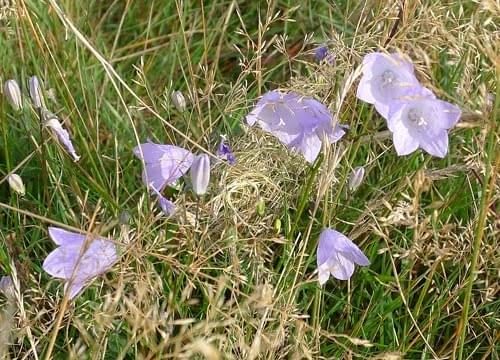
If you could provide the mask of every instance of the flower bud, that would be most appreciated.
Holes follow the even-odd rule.
[[[364,167],[360,166],[359,166],[354,169],[349,178],[349,181],[348,186],[349,190],[354,191],[359,187],[362,182],[365,172],[365,171]]]
[[[15,289],[13,281],[11,277],[12,276],[2,276],[0,279],[0,293],[2,293],[9,299],[11,299],[15,297]]]
[[[276,233],[279,234],[281,231],[282,227],[282,223],[280,219],[278,218],[276,218],[274,222],[274,225],[273,226]]]
[[[130,222],[131,217],[129,212],[125,210],[121,212],[119,218],[119,223],[122,225],[128,225]]]
[[[487,110],[490,111],[492,110],[495,103],[495,95],[492,93],[487,93],[485,101]]]
[[[45,120],[45,125],[52,129],[58,139],[67,150],[73,158],[75,162],[79,161],[80,157],[76,152],[73,145],[68,132],[66,129],[64,129],[56,116],[47,111],[42,111],[42,115]]]
[[[186,101],[181,91],[174,91],[171,95],[171,99],[174,105],[178,111],[183,112],[186,108]]]
[[[5,81],[4,88],[4,94],[7,100],[15,110],[20,110],[22,107],[22,100],[20,87],[16,81],[12,79]]]
[[[197,195],[201,195],[205,194],[209,183],[210,177],[210,160],[208,155],[204,154],[195,156],[190,170],[191,174],[192,186],[194,191]]]
[[[7,179],[9,185],[11,189],[22,196],[26,195],[25,194],[25,187],[21,177],[14,173],[10,175],[9,175]]]
[[[256,205],[256,210],[258,215],[260,216],[264,216],[265,214],[266,206],[265,201],[261,196],[258,201]]]
[[[31,99],[33,103],[36,108],[39,108],[43,106],[43,97],[39,80],[37,76],[33,76],[29,78],[28,84],[29,92]]]

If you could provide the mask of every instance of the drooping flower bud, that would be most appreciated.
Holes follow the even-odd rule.
[[[9,185],[11,189],[20,195],[23,196],[25,195],[25,186],[20,176],[14,173],[10,175],[9,175],[7,179]]]
[[[125,210],[120,213],[119,220],[120,225],[128,225],[130,222],[131,217],[129,212]]]
[[[360,166],[359,166],[355,168],[354,169],[350,175],[349,180],[348,187],[350,191],[355,191],[360,185],[361,184],[364,177],[365,171],[364,167]]]
[[[281,219],[277,218],[276,218],[273,225],[275,231],[278,235],[280,233],[282,228],[282,224]]]
[[[37,76],[33,76],[29,78],[28,84],[29,92],[31,99],[33,103],[36,108],[39,108],[43,106],[43,97],[39,80]]]
[[[256,205],[256,209],[257,213],[259,216],[263,216],[265,215],[266,205],[264,198],[260,197]]]
[[[210,160],[208,155],[203,154],[195,156],[190,170],[191,174],[192,186],[194,191],[197,195],[201,195],[205,194],[208,187],[209,182],[210,178]]]
[[[186,108],[186,100],[181,91],[173,91],[171,95],[171,99],[174,105],[178,111],[183,112]]]
[[[80,157],[76,152],[73,145],[69,134],[67,130],[63,128],[57,117],[53,117],[46,121],[45,125],[49,127],[55,134],[60,142],[67,150],[72,157],[75,162],[79,161]]]
[[[4,94],[7,100],[15,110],[20,110],[22,107],[22,99],[20,87],[16,81],[12,79],[5,81],[4,88]]]
[[[2,276],[0,279],[0,293],[2,293],[9,299],[13,299],[15,296],[15,289],[13,281],[11,276]]]

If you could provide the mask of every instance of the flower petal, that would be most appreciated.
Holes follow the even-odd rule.
[[[455,105],[441,100],[437,100],[437,104],[441,112],[441,117],[440,115],[441,123],[441,127],[445,129],[449,129],[453,127],[457,124],[460,119],[461,115],[461,111],[459,107]]]
[[[68,152],[73,158],[76,163],[81,157],[77,155],[69,135],[68,131],[63,128],[61,124],[57,118],[53,117],[46,122],[46,125],[51,128],[56,135],[60,143],[66,148]]]
[[[356,94],[357,98],[370,104],[374,104],[376,101],[375,97],[373,96],[370,83],[370,79],[367,77],[362,77],[358,86]]]
[[[45,271],[50,275],[57,278],[68,279],[72,276],[78,259],[80,255],[81,244],[76,245],[72,245],[62,246],[58,247],[49,254],[44,261],[42,266]]]
[[[142,173],[142,179],[144,184],[149,188],[154,188],[160,191],[167,185],[167,179],[164,177],[161,165],[158,161],[157,163],[146,164],[146,165]]]
[[[399,156],[408,155],[418,149],[419,143],[418,139],[413,136],[408,129],[404,125],[401,121],[393,124],[393,141],[396,151]]]
[[[348,280],[352,275],[354,271],[354,263],[345,257],[341,254],[337,254],[334,265],[332,266],[331,275],[337,279],[342,280]]]
[[[145,161],[145,168],[142,177],[146,186],[155,188],[160,191],[168,184],[172,184],[187,172],[191,166],[193,159],[192,153],[188,150],[172,145],[166,145],[149,142],[141,145],[133,149],[134,155]]]
[[[356,263],[362,266],[366,266],[370,264],[370,262],[357,245],[354,244],[348,237],[341,233],[332,229],[327,229],[324,231],[328,231],[332,239],[334,239],[333,244],[334,251],[340,253],[352,262]]]
[[[67,295],[70,300],[74,299],[83,288],[85,286],[85,282],[81,281],[77,281],[76,279],[71,282],[72,281],[66,281],[65,285],[64,286],[64,291]]]
[[[310,163],[314,163],[321,150],[322,143],[320,139],[319,139],[317,135],[313,134],[308,136],[304,135],[300,136],[288,145],[294,149],[302,154],[306,160]]]
[[[292,92],[288,93],[282,93],[278,91],[272,91],[267,93],[260,99],[255,107],[245,120],[251,125],[257,122],[261,128],[275,136],[284,144],[298,151],[303,154],[307,161],[314,162],[321,148],[321,138],[326,134],[329,141],[334,143],[344,135],[344,131],[338,126],[333,127],[333,115],[325,105],[315,99]]]
[[[437,157],[443,158],[446,156],[448,149],[448,134],[446,130],[441,130],[440,134],[434,137],[430,138],[421,138],[419,142],[420,143],[420,147],[430,154]]]
[[[194,157],[192,153],[182,148],[175,147],[162,157],[160,161],[163,175],[169,185],[173,183],[181,177],[188,172],[193,163]]]
[[[149,141],[146,143],[141,144],[133,149],[134,154],[138,159],[143,159],[146,164],[158,162],[163,155],[169,151],[170,147],[169,145],[157,144]]]
[[[318,280],[320,284],[320,285],[324,285],[326,283],[330,276],[330,272],[327,266],[324,266],[325,264],[318,268]]]
[[[406,93],[409,89],[419,86],[419,83],[415,76],[412,63],[401,54],[372,53],[365,56],[362,66],[363,75],[358,86],[357,95],[360,99],[374,105],[376,109],[382,117],[387,118],[389,113],[389,107],[392,101],[396,100]]]
[[[55,244],[60,245],[67,245],[80,246],[85,242],[86,235],[72,232],[60,228],[54,227],[48,227],[48,232],[49,236]]]
[[[64,234],[64,239],[65,243],[51,252],[44,261],[43,268],[47,273],[54,277],[64,279],[72,284],[68,294],[72,299],[82,288],[87,281],[106,271],[117,261],[118,257],[114,243],[103,238],[91,239],[81,244],[79,237],[73,237],[72,241],[69,240],[71,234]],[[54,238],[60,241],[60,234],[56,234]],[[52,228],[52,233],[51,238],[54,233],[54,228]],[[84,246],[87,246],[84,252]],[[65,288],[67,291],[67,283]]]

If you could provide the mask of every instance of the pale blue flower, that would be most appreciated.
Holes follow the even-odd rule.
[[[320,235],[317,251],[317,258],[318,278],[321,286],[328,280],[330,275],[340,280],[348,280],[353,274],[355,264],[362,266],[367,266],[371,263],[362,252],[352,241],[340,232],[330,229],[324,229]]]
[[[382,117],[387,118],[389,113],[389,108],[393,101],[398,100],[410,89],[416,87],[421,87],[414,73],[414,68],[412,63],[404,56],[398,53],[388,54],[376,52],[365,55],[363,60],[362,67],[363,74],[357,89],[357,97],[366,102],[374,105],[376,109]]]
[[[48,231],[50,237],[58,247],[50,253],[44,261],[43,268],[51,276],[65,280],[65,291],[70,299],[74,298],[90,280],[107,271],[118,259],[115,243],[106,239],[98,237],[88,240],[86,235],[71,232],[55,227],[49,227]]]
[[[190,151],[180,147],[172,145],[157,144],[152,142],[146,142],[133,149],[134,155],[143,160],[145,165],[142,175],[143,182],[149,189],[153,188],[161,192],[166,185],[171,185],[188,171],[193,161],[193,155]]]
[[[420,148],[434,156],[443,158],[447,154],[448,148],[448,130],[454,126],[459,121],[461,114],[460,109],[455,105],[437,99],[433,96],[428,96],[430,91],[424,88],[416,89],[402,97],[399,101],[395,101],[391,104],[387,122],[389,130],[393,133],[393,140],[396,151],[398,155],[406,155],[411,153]]]
[[[286,93],[275,91],[271,91],[263,95],[255,107],[246,117],[247,123],[251,126],[258,123],[262,129],[274,135],[284,144],[292,149],[301,153],[308,162],[313,163],[319,154],[323,140],[333,143],[339,140],[346,132],[339,126],[333,115],[326,106],[313,98],[302,96],[294,92]]]

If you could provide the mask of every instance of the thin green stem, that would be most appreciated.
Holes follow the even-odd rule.
[[[45,202],[48,212],[49,208],[48,182],[48,173],[46,163],[46,153],[44,143],[43,125],[44,121],[42,110],[42,108],[38,108],[39,124],[40,137],[41,141],[40,140],[41,156],[41,172],[43,184],[43,202]]]
[[[484,230],[487,217],[490,196],[494,183],[492,175],[492,163],[494,162],[500,166],[500,154],[495,152],[496,125],[495,121],[500,105],[500,98],[497,96],[495,107],[490,124],[490,131],[488,132],[486,156],[486,167],[482,189],[479,214],[473,246],[473,250],[469,274],[466,286],[462,314],[458,330],[459,334],[458,341],[459,342],[457,359],[461,360],[463,356],[463,350],[465,341],[467,324],[469,316],[469,309],[472,293],[472,288],[477,269],[477,263],[484,234]],[[500,86],[500,78],[496,81]]]
[[[6,165],[6,173],[9,173],[11,169],[10,162],[10,157],[8,149],[9,147],[7,143],[7,128],[6,123],[7,121],[6,116],[2,116],[2,131],[4,147],[4,153]]]

